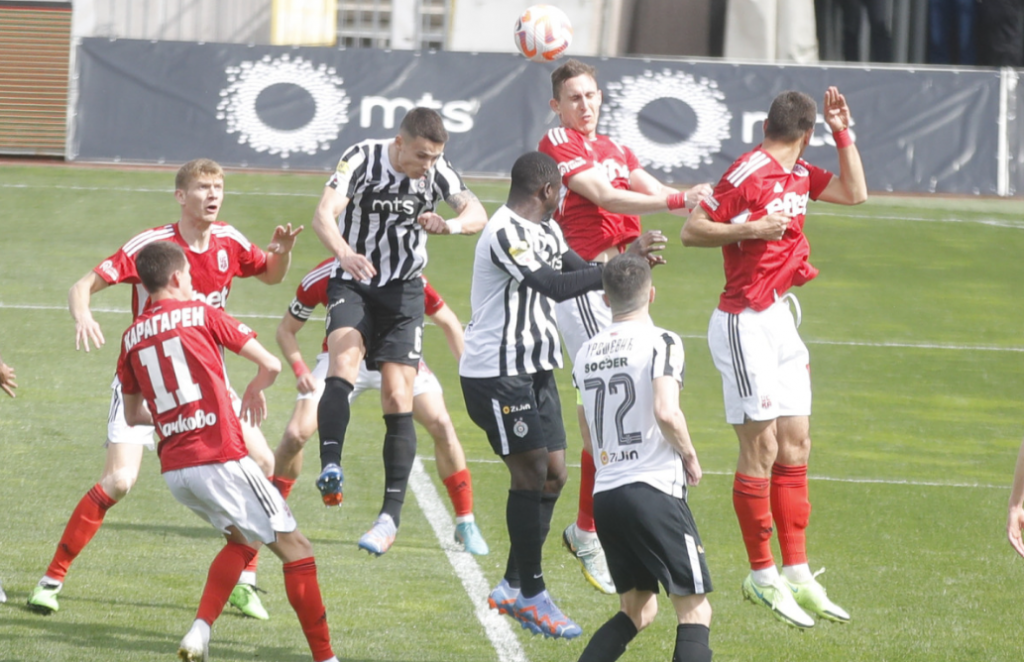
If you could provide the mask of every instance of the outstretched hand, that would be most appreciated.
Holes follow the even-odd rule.
[[[255,427],[259,427],[266,418],[268,412],[264,391],[253,388],[251,383],[243,395],[240,414],[240,419],[250,424]]]
[[[90,317],[90,318],[76,323],[75,346],[76,350],[83,349],[88,353],[90,350],[90,340],[96,349],[98,349],[105,344],[105,340],[99,323]]]
[[[645,232],[635,241],[630,246],[628,251],[641,256],[647,259],[651,267],[666,263],[665,259],[657,253],[665,248],[667,239],[660,230],[650,230]]]
[[[304,228],[304,226],[300,226],[293,231],[290,222],[285,226],[278,226],[276,227],[270,243],[267,248],[267,253],[285,254],[291,251],[298,235]]]
[[[15,370],[0,360],[0,388],[12,398],[16,397],[13,389],[17,387]]]
[[[1010,543],[1018,554],[1024,557],[1024,540],[1022,540],[1022,526],[1024,526],[1024,509],[1019,505],[1010,507],[1008,516],[1007,529],[1008,538]]]
[[[844,97],[835,86],[831,86],[825,91],[823,111],[825,121],[833,132],[833,134],[848,128],[852,124],[852,120],[849,108]]]

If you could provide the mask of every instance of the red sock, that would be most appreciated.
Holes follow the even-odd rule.
[[[454,508],[456,516],[464,516],[472,514],[473,510],[473,497],[471,476],[468,468],[457,472],[448,477],[443,480]]]
[[[593,515],[593,493],[595,480],[596,468],[593,457],[585,448],[581,453],[581,479],[578,504],[577,527],[584,531],[595,532],[596,528]]]
[[[315,558],[310,557],[283,565],[285,588],[289,601],[296,613],[313,655],[313,661],[324,661],[333,657],[325,608],[323,604],[317,578]]]
[[[809,522],[811,507],[808,494],[807,465],[788,466],[775,463],[772,468],[771,491],[771,507],[774,514],[784,566],[807,563],[805,530]]]
[[[274,475],[271,479],[272,484],[276,487],[284,499],[287,500],[294,486],[296,480]]]
[[[90,541],[101,526],[107,510],[117,503],[107,494],[98,482],[82,498],[71,515],[60,540],[53,558],[46,572],[47,576],[58,581],[63,581],[72,562]]]
[[[770,543],[772,531],[772,515],[770,497],[770,478],[758,478],[736,473],[733,488],[733,502],[746,548],[751,569],[756,570],[764,569],[774,565]]]
[[[232,542],[228,542],[211,563],[197,613],[196,618],[204,621],[212,626],[223,610],[243,568],[249,563],[256,554],[256,550],[248,546]]]
[[[250,572],[255,573],[257,570],[259,557],[258,552],[249,560],[244,569],[245,572]]]

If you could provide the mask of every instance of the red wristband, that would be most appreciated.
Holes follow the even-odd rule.
[[[854,141],[847,128],[844,129],[838,132],[833,132],[833,138],[837,148],[841,149],[853,145]]]
[[[290,365],[294,373],[296,378],[298,378],[310,372],[308,367],[301,358]]]
[[[682,192],[679,192],[668,195],[667,199],[667,206],[670,211],[685,208],[686,206],[686,194]]]

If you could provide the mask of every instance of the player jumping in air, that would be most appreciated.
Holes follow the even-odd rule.
[[[798,333],[800,306],[790,289],[812,280],[819,272],[808,262],[810,247],[803,229],[809,199],[848,205],[860,204],[868,198],[863,165],[848,130],[852,119],[845,99],[835,86],[827,89],[824,99],[824,117],[838,150],[839,177],[802,160],[814,130],[817,109],[814,100],[801,92],[787,91],[775,97],[763,126],[764,142],[735,161],[707,199],[694,210],[680,232],[684,246],[722,247],[726,280],[725,289],[709,323],[708,342],[715,363],[721,373],[727,422],[733,425],[740,447],[732,497],[752,571],[741,584],[744,597],[771,610],[778,619],[797,627],[813,627],[812,614],[833,621],[848,622],[850,615],[830,600],[809,569],[805,533],[810,517],[807,470],[810,448],[811,381],[808,351]],[[783,565],[781,576],[775,565],[769,541],[777,530]]]

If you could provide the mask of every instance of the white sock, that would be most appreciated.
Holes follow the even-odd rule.
[[[256,573],[253,571],[243,571],[239,577],[238,584],[246,584],[252,586],[256,586]]]
[[[211,632],[211,626],[203,620],[197,619],[192,623],[191,629],[198,630],[203,636],[206,641],[209,641]]]
[[[783,573],[787,580],[793,583],[805,583],[814,578],[807,563],[789,566],[783,566]]]
[[[45,588],[52,588],[55,584],[58,588],[62,586],[62,582],[55,579],[47,575],[45,575],[39,580],[38,585]]]
[[[465,522],[474,522],[476,517],[471,513],[464,516],[457,516],[455,520],[457,524]]]
[[[754,582],[760,586],[764,587],[772,585],[778,580],[779,576],[777,568],[773,565],[767,568],[758,570],[753,570],[751,574]]]

